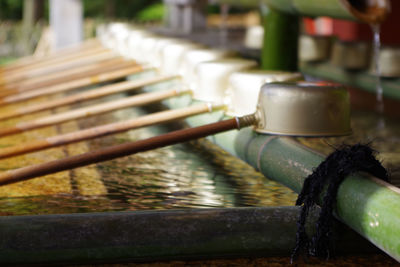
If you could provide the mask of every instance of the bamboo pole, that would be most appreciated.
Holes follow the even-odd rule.
[[[335,212],[339,219],[398,261],[400,261],[400,248],[399,244],[400,228],[400,189],[390,184],[371,176],[360,173],[351,174],[341,183],[336,197]],[[325,157],[291,138],[277,137],[272,138],[268,135],[258,134],[248,129],[239,132],[235,140],[235,147],[238,157],[260,171],[263,175],[284,185],[296,192],[300,193],[306,177],[319,165],[323,162]],[[319,202],[324,198],[321,196],[315,199]]]
[[[7,84],[0,87],[0,92],[4,90],[18,90],[22,91],[29,90],[52,85],[76,79],[86,77],[84,76],[94,75],[102,72],[106,70],[110,71],[122,66],[135,64],[136,63],[127,61],[120,57],[114,57],[103,61],[95,62],[93,64],[78,66],[77,68],[67,69],[65,71],[59,72],[49,73],[51,74],[26,79]]]
[[[115,57],[115,54],[111,51],[106,49],[102,49],[102,51],[85,55],[68,60],[60,62],[56,62],[51,64],[44,64],[44,63],[39,66],[35,67],[27,67],[19,71],[14,72],[10,73],[0,74],[0,85],[1,85],[17,81],[23,79],[27,79],[35,76],[42,75],[46,75],[53,72],[60,71],[64,70],[68,68],[72,65],[77,66],[83,65],[85,63],[97,61],[102,60],[105,58]]]
[[[290,72],[297,71],[298,65],[297,59],[298,47],[299,17],[294,15],[281,12],[271,9],[267,14],[263,16],[263,24],[265,33],[263,45],[261,53],[261,69],[267,70],[290,71]]]
[[[70,133],[50,137],[42,140],[32,141],[28,143],[6,148],[0,149],[0,159],[29,153],[46,149],[60,146],[87,140],[105,136],[152,125],[163,123],[185,118],[203,113],[210,112],[219,107],[214,107],[208,104],[201,104],[193,106],[178,109],[159,112],[133,119],[130,120],[103,125]]]
[[[113,101],[95,105],[73,110],[66,112],[48,116],[31,121],[18,123],[17,125],[10,127],[0,129],[0,137],[2,137],[19,133],[30,130],[41,128],[58,124],[69,121],[93,116],[117,110],[129,107],[138,106],[152,103],[182,94],[189,93],[190,89],[182,90],[176,90],[174,89],[165,91],[146,93]]]
[[[2,75],[6,74],[8,75],[25,71],[33,69],[36,69],[47,65],[51,65],[62,64],[69,61],[73,61],[85,56],[94,55],[98,53],[101,53],[105,51],[111,51],[108,49],[100,46],[98,47],[94,47],[85,51],[78,53],[69,54],[65,56],[57,57],[52,58],[47,60],[40,60],[32,64],[22,65],[19,67],[13,70],[5,70],[1,72],[0,72]]]
[[[83,75],[83,77],[79,77],[75,79],[72,78],[65,80],[65,77],[60,79],[65,82],[59,82],[55,81],[54,83],[50,83],[49,85],[41,87],[37,87],[33,84],[32,86],[24,87],[19,87],[12,89],[4,89],[0,91],[0,99],[6,97],[10,96],[25,95],[28,93],[35,92],[39,90],[43,90],[47,88],[62,86],[62,87],[69,84],[74,84],[74,82],[84,79],[91,76],[99,75],[103,75],[108,73],[114,71],[122,70],[128,68],[138,66],[135,62],[126,61],[121,63],[117,64],[106,65],[105,67],[96,70],[88,71],[87,75]]]
[[[0,113],[0,121],[25,115],[32,114],[37,112],[59,107],[65,106],[73,103],[77,103],[102,97],[118,93],[139,89],[146,86],[178,78],[180,76],[157,76],[139,80],[126,81],[114,84],[108,85],[86,92],[84,92],[49,101],[45,103],[40,103],[33,105],[17,108],[5,113]]]
[[[108,51],[103,53],[81,57],[79,61],[74,61],[68,62],[64,64],[60,64],[55,66],[48,66],[41,68],[33,69],[21,74],[18,78],[14,77],[12,82],[16,80],[33,78],[37,76],[47,75],[53,73],[63,71],[85,65],[90,64],[109,59],[117,57],[112,51]],[[0,84],[4,84],[4,81],[1,81],[1,73],[0,75]]]
[[[4,74],[9,73],[20,71],[20,70],[33,67],[34,65],[41,64],[45,62],[48,62],[56,60],[54,59],[61,60],[70,57],[75,54],[79,54],[77,53],[83,54],[102,46],[99,44],[95,44],[97,45],[87,46],[87,45],[81,48],[80,47],[80,51],[76,50],[75,52],[72,51],[68,53],[64,52],[65,53],[60,53],[60,51],[55,52],[47,56],[38,56],[32,55],[31,54],[30,59],[26,58],[21,58],[16,61],[12,62],[11,65],[0,66],[0,74]]]
[[[359,0],[355,1],[351,0],[218,0],[218,2],[234,5],[258,7],[262,4],[267,4],[272,9],[289,14],[294,14],[298,16],[309,16],[313,17],[324,16],[328,16],[333,18],[344,19],[372,24],[377,24],[382,22],[386,18],[390,11],[390,0],[385,0],[379,1]]]
[[[86,50],[92,49],[97,46],[102,46],[98,39],[93,38],[85,41],[77,46],[76,45],[60,49],[48,55],[41,57],[39,57],[32,55],[25,57],[20,58],[13,62],[6,65],[0,67],[0,72],[13,70],[19,67],[28,65],[33,64],[54,58],[58,58],[66,56],[70,54],[82,52]]]
[[[105,148],[71,157],[30,166],[4,172],[0,174],[0,185],[4,185],[18,182],[58,172],[84,166],[126,156],[137,153],[192,140],[204,137],[218,133],[234,129],[238,129],[246,125],[241,123],[240,118],[235,118],[198,127],[180,130],[136,142],[130,142]]]
[[[94,85],[99,83],[106,82],[122,78],[132,74],[152,69],[150,67],[134,65],[135,66],[128,67],[110,72],[102,73],[101,74],[75,80],[65,83],[25,92],[22,94],[15,94],[7,96],[0,98],[0,104],[2,105],[15,103],[39,97],[73,90],[87,86]]]

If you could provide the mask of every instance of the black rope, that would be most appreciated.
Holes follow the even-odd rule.
[[[357,144],[352,146],[344,145],[331,154],[305,179],[302,190],[297,199],[296,205],[302,206],[299,218],[297,222],[296,244],[291,256],[292,262],[296,259],[301,252],[321,258],[328,259],[331,255],[331,226],[333,219],[333,211],[339,186],[346,176],[359,171],[363,171],[371,174],[385,181],[388,181],[388,174],[386,170],[378,160],[374,156],[376,152],[368,145]],[[328,186],[323,201],[320,214],[317,222],[316,231],[310,242],[305,230],[305,224],[310,209],[314,207],[318,201],[319,196],[328,181]]]

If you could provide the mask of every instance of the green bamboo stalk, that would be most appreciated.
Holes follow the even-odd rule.
[[[236,0],[219,0],[219,2],[232,5],[249,6],[257,7],[261,4],[266,4],[271,8],[284,13],[300,16],[310,16],[314,17],[321,16],[328,16],[334,18],[352,20],[368,23],[381,23],[386,17],[390,10],[390,4],[389,0],[381,1],[378,9],[374,6],[370,8],[374,3],[367,0],[354,2],[347,0],[264,0],[258,1],[250,0],[252,1]]]
[[[282,12],[301,15],[306,16],[326,16],[343,19],[353,20],[357,20],[344,3],[347,1],[339,0],[261,0],[267,4],[271,7]]]
[[[296,222],[299,212],[299,207],[251,207],[247,208],[166,210],[162,211],[146,211],[51,215],[31,216],[0,216],[0,234],[2,238],[0,245],[0,264],[6,266],[10,265],[41,264],[64,264],[127,261],[157,261],[219,258],[224,257],[245,257],[275,255],[289,255],[295,243]],[[342,253],[355,252],[372,252],[377,251],[370,244],[341,224],[335,224],[335,229],[342,234],[336,245]],[[311,215],[307,229],[311,230],[318,216],[317,209]]]
[[[299,17],[293,15],[270,9],[263,18],[264,33],[264,44],[262,49],[261,62],[261,68],[267,70],[293,71],[297,71],[298,67],[297,61],[299,26]]]
[[[360,173],[346,178],[340,187],[337,195],[336,212],[338,218],[392,257],[400,262],[400,189],[372,177],[364,177]],[[251,129],[244,129],[237,135],[235,146],[238,156],[260,171],[267,177],[282,183],[295,191],[300,192],[305,178],[324,160],[323,156],[306,148],[289,138],[255,134]]]

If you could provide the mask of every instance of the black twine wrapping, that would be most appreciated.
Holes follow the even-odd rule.
[[[333,211],[339,186],[345,177],[356,172],[361,171],[366,172],[385,181],[388,181],[388,172],[375,157],[375,152],[369,145],[357,144],[352,146],[344,145],[331,154],[305,179],[302,190],[297,199],[296,205],[302,206],[299,218],[297,222],[296,244],[291,256],[292,262],[296,259],[301,251],[305,252],[309,257],[309,255],[327,259],[331,256],[331,226],[333,219]],[[316,231],[311,240],[309,240],[305,230],[306,219],[311,208],[316,207],[319,196],[327,182],[328,184],[327,189],[325,194],[316,227]]]

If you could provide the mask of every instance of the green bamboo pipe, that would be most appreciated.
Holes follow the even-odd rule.
[[[346,178],[339,188],[336,206],[336,213],[338,218],[374,244],[396,260],[400,262],[400,189],[373,177],[365,177],[360,174],[356,174]],[[257,169],[267,177],[277,181],[297,192],[300,192],[305,178],[324,160],[323,156],[297,143],[293,139],[274,136],[257,134],[250,129],[245,129],[240,131],[235,141],[236,152],[239,157]]]
[[[0,216],[0,264],[5,266],[14,265],[37,264],[68,264],[131,261],[159,261],[240,257],[289,255],[295,243],[296,223],[300,208],[288,207],[231,208],[193,209],[176,210],[67,214],[31,216]],[[339,254],[375,252],[375,248],[358,235],[343,225],[334,223],[334,232],[341,233],[340,239],[335,240],[335,245],[340,249]],[[319,212],[315,210],[311,212],[307,230],[311,231]]]
[[[248,7],[258,7],[260,3],[260,1],[258,0],[219,0],[218,2],[222,4],[228,4],[233,6]]]
[[[265,70],[290,71],[297,71],[298,67],[297,57],[298,59],[298,46],[299,24],[299,17],[295,15],[285,13],[271,9],[263,17],[263,24],[265,35],[264,33],[263,47],[261,53],[261,68]]]
[[[317,17],[315,16],[326,16],[334,18],[352,20],[372,24],[381,24],[387,16],[390,10],[390,1],[388,0],[381,1],[377,0],[302,0],[261,0],[273,9],[286,13],[296,15]]]
[[[247,1],[243,0],[220,0],[217,2],[234,5],[259,7],[260,3],[267,4],[270,8],[280,12],[298,16],[311,16],[315,17],[320,16],[328,16],[333,18],[353,20],[365,23],[377,24],[382,22],[386,17],[390,10],[390,1],[388,0],[381,1],[377,0],[296,0],[263,0],[259,1],[251,0]]]
[[[340,67],[334,66],[328,62],[324,62],[318,63],[314,62],[312,63],[308,63],[302,62],[300,65],[301,72],[312,76],[322,78],[328,80],[337,82],[358,88],[362,88],[371,93],[376,94],[376,76],[373,75],[365,71],[359,71],[355,72],[346,70]],[[393,79],[382,79],[382,84],[383,92],[384,96],[396,100],[400,100],[400,78],[395,78]]]
[[[267,70],[297,71],[298,67],[298,54],[299,16],[328,16],[338,18],[354,20],[372,24],[379,24],[385,19],[390,9],[390,4],[387,0],[381,1],[377,4],[378,1],[356,0],[262,0],[268,6],[268,10],[262,10],[262,14],[264,31],[264,43],[261,54],[261,68]]]

